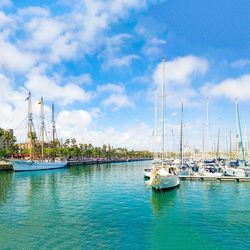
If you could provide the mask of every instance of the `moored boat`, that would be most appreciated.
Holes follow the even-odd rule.
[[[34,160],[33,151],[33,142],[34,134],[35,134],[33,130],[34,127],[32,118],[33,116],[32,111],[31,94],[29,91],[29,95],[27,99],[28,101],[28,124],[29,146],[29,159],[27,160],[13,160],[11,161],[13,168],[14,171],[25,171],[46,170],[63,168],[67,166],[67,161],[63,161],[47,160],[44,157],[44,136],[45,132],[44,115],[44,107],[43,98],[40,99],[42,100],[38,103],[41,105],[41,132],[42,136],[41,149],[41,158],[37,160],[35,158]],[[54,114],[54,107],[52,104],[52,111],[53,133],[53,142],[54,140],[55,129]]]
[[[12,162],[13,170],[16,171],[29,171],[42,170],[46,170],[63,168],[67,166],[67,161],[56,162],[42,161],[23,160],[13,160]]]
[[[163,191],[161,190],[171,189],[176,187],[179,186],[179,178],[177,174],[177,172],[174,167],[170,165],[165,162],[165,157],[164,153],[165,149],[165,140],[164,142],[165,134],[165,82],[165,61],[163,58],[162,63],[163,72],[162,87],[161,94],[162,100],[161,98],[162,104],[162,116],[161,143],[161,161],[157,161],[159,162],[153,164],[153,170],[150,177],[150,182],[153,189],[157,191]]]

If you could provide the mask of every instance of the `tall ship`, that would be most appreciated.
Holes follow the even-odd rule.
[[[67,161],[56,161],[54,157],[50,159],[45,159],[44,152],[45,127],[44,103],[43,99],[41,96],[41,101],[39,103],[41,106],[41,138],[42,136],[41,145],[41,156],[36,158],[33,153],[34,147],[34,141],[35,133],[33,121],[32,106],[32,101],[31,94],[29,91],[29,94],[26,100],[28,101],[28,126],[29,148],[29,159],[27,160],[13,160],[11,161],[13,168],[14,171],[28,171],[43,170],[47,170],[63,168],[67,166]],[[54,110],[54,106],[52,103],[52,123],[53,129],[52,127],[53,135],[53,143],[55,139],[55,129]]]

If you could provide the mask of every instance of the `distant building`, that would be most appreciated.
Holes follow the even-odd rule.
[[[19,148],[22,149],[30,149],[30,143],[28,142],[22,142],[18,144]],[[44,143],[44,148],[48,148],[49,147],[49,143],[45,142]],[[38,141],[37,143],[36,141],[36,144],[40,144],[42,143]]]
[[[14,133],[13,129],[5,129],[7,130],[3,130],[3,134],[0,137],[0,150],[2,150],[6,149],[12,145],[13,145],[14,139]]]

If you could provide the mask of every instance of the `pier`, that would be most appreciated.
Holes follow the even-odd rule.
[[[185,176],[181,175],[179,176],[180,180],[187,180],[210,181],[226,181],[243,182],[250,182],[250,177],[245,177],[229,176],[214,177],[198,176]]]

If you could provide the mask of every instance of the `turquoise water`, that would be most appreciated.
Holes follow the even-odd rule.
[[[15,173],[0,173],[0,249],[157,249],[250,249],[250,183],[231,183],[188,181],[182,181],[180,187],[171,191],[162,193],[152,192],[143,178],[143,167],[150,165],[150,162],[111,164],[96,166],[75,167],[61,170]]]

